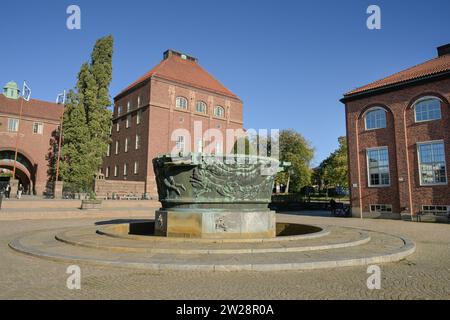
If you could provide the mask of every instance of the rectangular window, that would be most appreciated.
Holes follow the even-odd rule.
[[[124,164],[123,171],[123,176],[127,176],[128,167],[127,164]]]
[[[126,128],[130,128],[131,120],[131,118],[132,120],[131,115],[128,115],[126,119]]]
[[[117,177],[118,175],[118,167],[119,166],[115,165],[114,170],[114,177]]]
[[[218,142],[217,142],[215,146],[215,148],[216,154],[220,154],[219,155],[223,154],[223,152],[222,143]]]
[[[116,132],[119,132],[120,130],[120,125],[119,120],[116,124]]]
[[[135,175],[137,175],[139,170],[139,165],[138,161],[135,161],[134,163],[134,167],[133,171]]]
[[[43,133],[43,123],[38,122],[34,122],[33,125],[33,134],[38,134],[42,135]]]
[[[200,138],[198,141],[197,139],[197,152],[202,153],[203,151],[203,142]]]
[[[122,112],[122,107],[120,106],[119,105],[117,111],[118,109],[117,114],[118,115],[120,115]]]
[[[136,123],[138,126],[141,122],[142,112],[140,109],[137,113],[136,119]]]
[[[179,152],[183,152],[184,150],[185,145],[184,144],[184,136],[178,136],[176,140],[176,148]]]
[[[371,204],[370,207],[370,212],[373,213],[392,213],[392,205],[386,204]]]
[[[449,206],[435,205],[423,205],[422,208],[422,213],[426,215],[426,214],[430,215],[436,215],[438,216],[445,215],[449,212],[450,208]]]
[[[108,144],[107,151],[107,156],[109,157],[111,154],[111,144]]]
[[[137,134],[136,137],[135,144],[135,148],[136,150],[140,149],[140,135]]]
[[[141,105],[141,98],[142,97],[138,96],[137,101],[137,107],[139,108]]]
[[[108,178],[109,178],[110,171],[110,167],[106,167],[105,177]]]
[[[447,178],[446,170],[445,151],[444,144],[441,140],[436,142],[432,142],[418,143],[418,155],[419,163],[420,181],[421,185],[447,184]]]
[[[129,101],[127,104],[127,111],[128,113],[131,109],[131,104]]]
[[[9,118],[8,121],[8,131],[11,132],[17,132],[19,129],[19,120],[14,118]]]
[[[115,154],[117,155],[119,152],[119,141],[116,141],[115,146]]]
[[[387,146],[381,148],[367,149],[368,179],[369,187],[376,186],[390,186],[389,158]]]
[[[124,151],[127,152],[128,152],[128,143],[129,139],[127,138],[126,137],[125,142]]]

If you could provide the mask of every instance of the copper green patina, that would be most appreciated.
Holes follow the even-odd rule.
[[[279,167],[279,161],[272,158],[244,155],[226,155],[222,156],[194,153],[175,155],[164,155],[154,159],[153,162],[159,196],[162,207],[156,214],[155,231],[160,235],[187,237],[228,238],[270,237],[275,236],[275,215],[268,208],[271,197],[275,176]]]

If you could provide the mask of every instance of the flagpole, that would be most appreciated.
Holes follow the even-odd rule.
[[[13,179],[16,179],[16,167],[18,152],[18,143],[21,125],[21,121],[23,110],[23,105],[24,97],[21,97],[21,102],[19,115],[18,128],[16,137],[15,150],[14,164],[13,171]]]

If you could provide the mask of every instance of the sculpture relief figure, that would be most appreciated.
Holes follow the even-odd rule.
[[[184,191],[186,191],[186,189],[183,184],[180,184],[176,183],[173,176],[168,177],[170,178],[165,178],[164,180],[164,184],[166,187],[167,195],[168,199],[170,196],[170,192],[171,190],[175,192],[178,196],[181,196],[181,192],[180,189]]]

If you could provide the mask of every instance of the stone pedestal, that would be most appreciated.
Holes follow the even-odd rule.
[[[276,236],[276,225],[275,212],[269,210],[265,211],[240,211],[242,212],[205,210],[200,211],[178,210],[169,210],[161,209],[155,212],[155,235],[160,236],[172,237],[221,239],[232,238],[238,238],[242,239],[249,238],[271,238]]]
[[[63,197],[63,181],[56,181],[54,184],[53,195],[55,199],[62,199]]]
[[[10,197],[11,198],[15,198],[17,195],[18,188],[19,184],[20,183],[18,179],[10,179],[9,183],[11,188]]]

